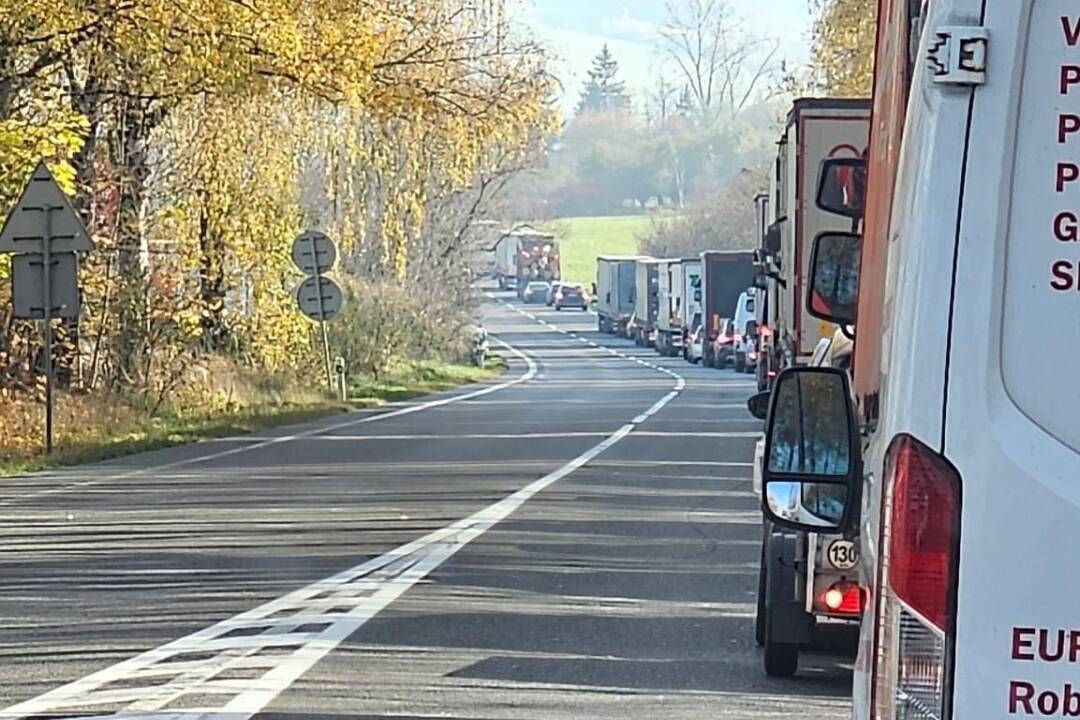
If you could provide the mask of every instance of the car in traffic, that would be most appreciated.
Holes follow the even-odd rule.
[[[568,283],[562,283],[555,294],[554,301],[554,306],[555,310],[560,311],[565,308],[572,308],[579,309],[584,311],[588,309],[588,302],[585,289],[582,286]]]
[[[522,297],[523,302],[527,304],[541,303],[545,302],[547,294],[550,289],[550,284],[542,281],[533,281],[528,283],[523,292]]]
[[[684,359],[692,364],[698,364],[702,362],[704,356],[704,352],[705,331],[700,319],[700,314],[695,316],[695,322],[692,329],[687,331],[687,335],[684,344]]]
[[[712,340],[711,351],[708,355],[711,359],[711,367],[718,369],[723,369],[734,363],[736,334],[734,319],[720,318],[720,333]]]

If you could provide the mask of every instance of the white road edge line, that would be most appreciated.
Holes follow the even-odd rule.
[[[13,496],[0,501],[0,508],[39,498],[158,472],[171,470],[223,458],[317,435],[322,433],[395,418],[492,394],[529,381],[537,377],[538,371],[537,363],[530,357],[496,337],[491,338],[513,355],[526,363],[525,373],[513,379],[479,389],[389,411],[321,426],[304,432],[272,438],[239,447],[184,459],[169,463],[137,469],[93,479],[59,485],[31,493]],[[217,440],[217,443],[234,441],[241,442],[245,440],[245,436]]]
[[[636,421],[627,424],[567,464],[471,516],[350,569],[197,632],[0,711],[1,718],[25,718],[32,714],[54,713],[105,705],[125,705],[120,712],[95,717],[131,720],[179,720],[193,716],[201,720],[246,720],[253,717],[367,622],[463,548],[515,512],[532,497],[581,468],[633,433]],[[496,337],[496,341],[527,362],[529,371],[515,380],[459,396],[396,411],[393,417],[484,394],[527,381],[536,375],[536,362]],[[171,711],[166,708],[186,695],[202,696],[209,693],[228,700],[218,707]],[[255,680],[229,680],[224,688],[213,683],[213,678],[227,669],[253,666],[269,669]],[[641,415],[647,419],[661,410],[682,392],[686,381],[674,371],[657,368],[677,380],[675,388]],[[296,645],[294,652],[270,657],[254,657],[265,648]],[[170,663],[170,659],[189,653],[209,655],[202,660]],[[388,416],[375,416],[330,427],[348,427]],[[129,681],[144,677],[151,681],[146,688]],[[124,684],[123,690],[99,690],[109,684]],[[331,429],[323,428],[291,439]],[[325,628],[311,633],[310,625]],[[234,454],[231,450],[213,457]]]

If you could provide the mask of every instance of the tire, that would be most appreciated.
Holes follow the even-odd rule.
[[[556,311],[560,311],[561,313],[562,307],[561,305],[556,305],[554,306]]]
[[[734,369],[736,373],[742,373],[746,372],[746,358],[744,353],[736,353],[734,363]]]
[[[797,645],[773,642],[769,640],[767,631],[764,646],[764,666],[767,677],[790,678],[796,674],[798,667],[799,649]]]
[[[764,647],[766,639],[766,561],[767,554],[766,549],[766,543],[763,537],[761,549],[761,557],[759,567],[759,576],[755,623],[755,641],[758,647]]]

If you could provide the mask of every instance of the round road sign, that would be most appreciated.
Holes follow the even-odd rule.
[[[336,262],[337,256],[336,246],[328,236],[318,231],[306,231],[295,239],[292,249],[292,257],[294,262],[301,271],[308,275],[322,274],[330,271]]]
[[[316,321],[324,321],[329,320],[336,316],[342,308],[344,299],[340,286],[330,278],[321,276],[307,278],[301,283],[296,292],[297,302],[301,311],[310,318]]]

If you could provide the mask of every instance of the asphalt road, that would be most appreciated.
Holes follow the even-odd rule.
[[[509,347],[510,373],[487,385],[251,437],[219,441],[4,482],[0,490],[3,533],[0,539],[0,717],[248,718],[353,720],[408,717],[484,720],[590,718],[846,718],[849,714],[850,658],[840,653],[807,656],[795,680],[767,680],[751,633],[761,521],[749,486],[756,421],[744,410],[752,385],[747,376],[698,368],[596,333],[592,314],[508,305],[501,301],[486,308],[486,327]]]

